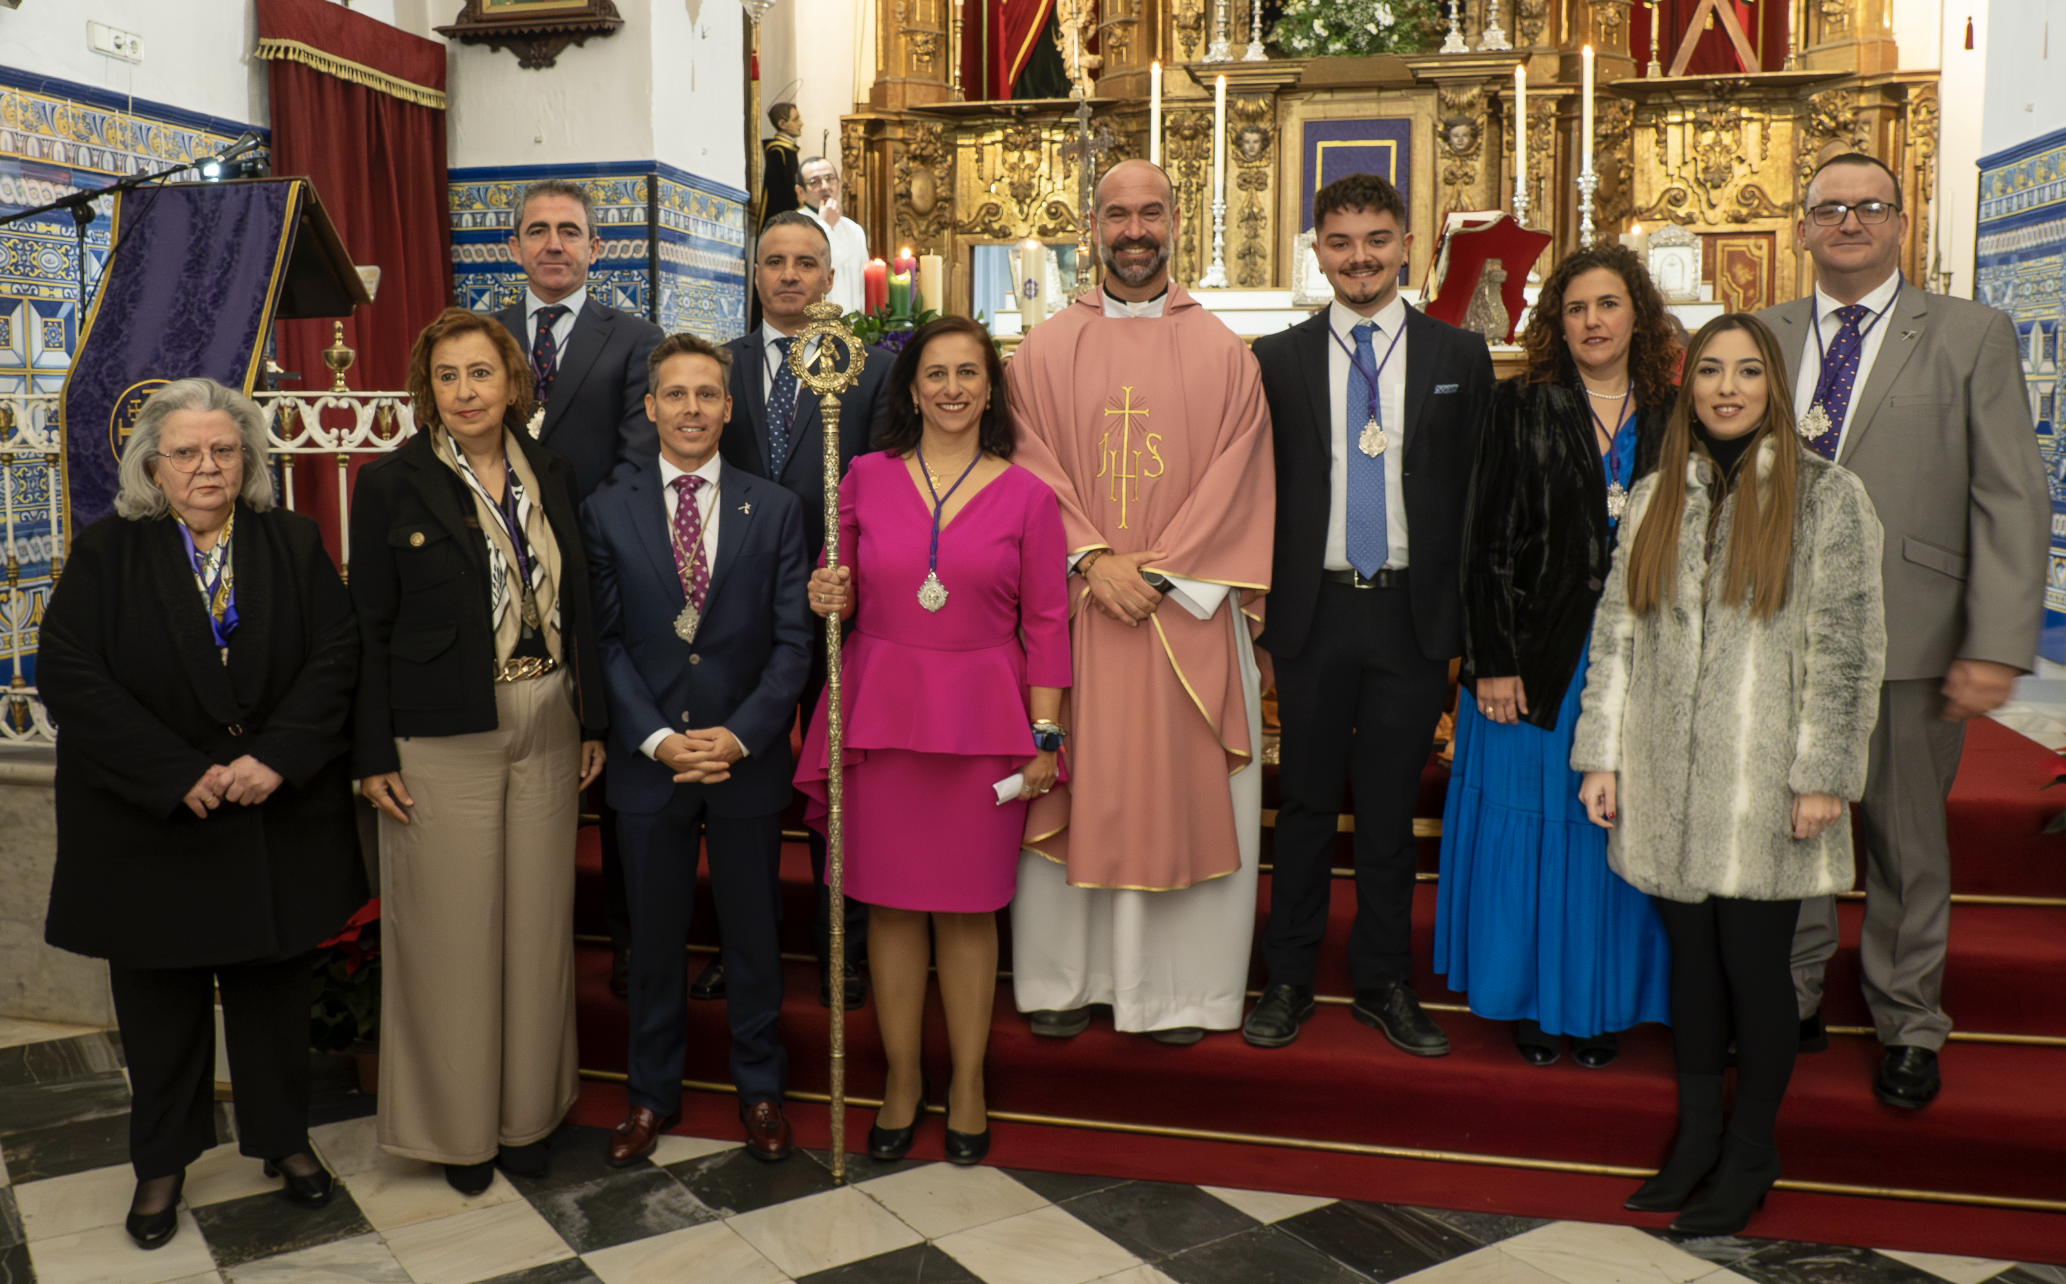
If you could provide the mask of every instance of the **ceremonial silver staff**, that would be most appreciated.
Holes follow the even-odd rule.
[[[829,1112],[831,1173],[836,1183],[845,1181],[845,935],[844,931],[841,640],[841,621],[836,614],[826,617],[827,683],[825,694],[828,763],[826,840],[830,922],[829,975],[831,1002]],[[823,444],[825,568],[833,571],[839,567],[839,486],[841,478],[838,394],[857,385],[866,361],[866,350],[843,320],[843,309],[836,303],[821,300],[806,307],[808,322],[792,345],[786,361],[801,383],[820,396]]]

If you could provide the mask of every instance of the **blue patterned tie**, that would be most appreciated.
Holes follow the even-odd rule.
[[[570,311],[565,305],[550,305],[540,309],[536,315],[537,324],[531,356],[536,388],[536,402],[541,405],[546,403],[556,376],[557,344],[551,332],[558,319]]]
[[[1360,449],[1357,442],[1369,418],[1371,387],[1365,371],[1375,371],[1377,361],[1372,338],[1376,323],[1365,322],[1354,327],[1355,355],[1348,377],[1345,402],[1348,456],[1346,515],[1346,548],[1349,562],[1364,579],[1374,578],[1389,556],[1389,540],[1384,456],[1370,457]]]
[[[773,340],[781,355],[775,370],[767,408],[768,433],[771,456],[771,474],[778,477],[786,461],[789,445],[789,434],[793,421],[798,388],[798,381],[787,360],[793,341],[792,337],[779,337]]]
[[[1869,312],[1861,303],[1839,307],[1835,314],[1841,324],[1823,357],[1824,369],[1818,381],[1816,404],[1822,405],[1829,418],[1829,428],[1809,442],[1809,447],[1826,460],[1835,459],[1861,362],[1863,339],[1859,323]]]

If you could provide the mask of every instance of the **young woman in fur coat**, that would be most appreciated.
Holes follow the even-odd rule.
[[[1885,651],[1880,568],[1882,530],[1861,482],[1800,446],[1777,342],[1763,323],[1741,313],[1712,320],[1694,338],[1656,472],[1636,484],[1593,629],[1590,667],[1571,757],[1591,821],[1609,830],[1609,860],[1619,875],[1654,898],[1672,942],[1672,1023],[1681,1109],[1678,1138],[1669,1162],[1625,1204],[1631,1211],[1683,1210],[1672,1229],[1704,1236],[1739,1232],[1781,1174],[1772,1131],[1799,1043],[1789,955],[1800,900],[1850,888],[1854,864],[1847,802],[1861,797]],[[1722,1067],[1732,1029],[1738,1045],[1735,1109],[1724,1131]]]

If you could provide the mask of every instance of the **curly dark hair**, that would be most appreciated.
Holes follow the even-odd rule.
[[[917,446],[921,439],[924,420],[912,394],[927,348],[935,339],[959,333],[975,338],[983,351],[990,392],[978,430],[979,449],[1008,460],[1015,445],[1014,413],[1002,363],[992,338],[982,325],[967,317],[945,316],[928,323],[913,333],[894,361],[887,390],[888,418],[874,440],[877,448],[901,455]]]
[[[1620,276],[1627,288],[1635,316],[1628,365],[1638,403],[1644,406],[1671,406],[1676,396],[1679,341],[1663,299],[1635,252],[1619,244],[1598,244],[1575,251],[1559,261],[1543,283],[1520,342],[1528,358],[1523,380],[1529,383],[1571,383],[1577,378],[1576,365],[1565,339],[1562,321],[1565,293],[1574,279],[1587,272],[1603,268]]]
[[[535,409],[533,371],[523,351],[510,331],[494,316],[451,306],[440,313],[419,335],[412,349],[405,387],[411,398],[417,423],[423,427],[439,424],[430,366],[435,347],[443,341],[470,332],[486,336],[498,352],[515,398],[504,414],[504,425],[521,432]]]

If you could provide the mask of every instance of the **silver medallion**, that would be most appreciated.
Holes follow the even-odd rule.
[[[1364,426],[1358,438],[1358,449],[1368,457],[1376,458],[1383,454],[1387,445],[1385,434],[1375,419],[1371,418]]]
[[[685,642],[694,643],[700,624],[700,610],[690,601],[685,603],[675,622],[675,632]]]
[[[937,612],[946,604],[949,594],[934,571],[929,571],[928,576],[917,592],[917,599],[920,605],[929,612]]]
[[[1618,480],[1609,483],[1606,494],[1606,508],[1611,521],[1619,521],[1625,512],[1628,501],[1628,493]]]
[[[1799,421],[1798,432],[1803,439],[1811,442],[1828,432],[1832,425],[1832,420],[1825,407],[1820,402],[1812,405]]]
[[[520,618],[524,626],[534,631],[541,627],[541,616],[534,595],[527,586],[520,597]]]

